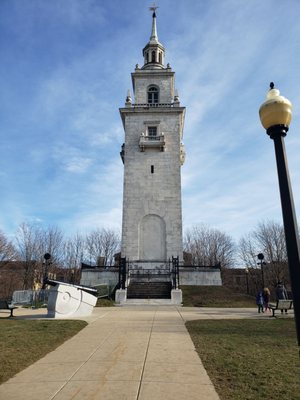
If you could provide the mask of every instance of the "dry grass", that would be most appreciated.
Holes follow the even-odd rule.
[[[226,287],[222,286],[181,286],[183,294],[183,306],[192,307],[242,307],[240,308],[256,307],[255,301],[255,297],[245,294],[237,293]]]
[[[13,376],[17,373],[52,351],[87,325],[85,321],[69,321],[21,320],[17,320],[5,318],[0,318],[0,325],[1,338],[0,347],[0,383],[4,382]]]
[[[296,341],[295,323],[293,319],[271,319],[269,320],[221,320],[215,321],[209,320],[191,321],[186,324],[200,357],[222,400],[256,400],[260,399],[271,400],[280,400],[285,399],[300,400],[300,365],[298,349]]]
[[[96,307],[113,307],[115,306],[115,302],[113,300],[106,298],[100,298],[102,299],[98,299],[97,302]]]

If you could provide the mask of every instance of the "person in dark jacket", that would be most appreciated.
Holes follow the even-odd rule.
[[[261,290],[257,293],[256,298],[256,303],[258,307],[258,313],[262,312],[263,314],[264,312],[264,307],[263,309],[264,304],[263,297],[263,291]]]
[[[283,283],[279,281],[276,288],[276,299],[279,300],[283,300],[288,299],[288,297],[286,289]],[[287,309],[285,309],[285,313],[287,314]],[[283,310],[281,310],[281,313],[283,313]]]

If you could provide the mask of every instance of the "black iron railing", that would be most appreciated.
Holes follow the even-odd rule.
[[[167,262],[163,265],[151,268],[141,268],[137,267],[136,263],[131,263],[124,258],[121,258],[119,269],[119,287],[122,289],[126,289],[128,281],[138,281],[151,282],[160,281],[171,282],[173,290],[179,288],[179,257],[172,257],[172,259]]]
[[[148,269],[143,268],[143,269],[134,269],[129,268],[129,276],[130,280],[134,281],[135,280],[151,282],[156,281],[170,281],[170,272],[169,268],[157,269],[150,268]]]
[[[151,108],[168,107],[174,107],[174,103],[136,103],[131,105],[136,108],[146,108],[144,107]]]

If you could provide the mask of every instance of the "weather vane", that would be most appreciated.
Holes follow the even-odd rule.
[[[149,7],[149,10],[154,12],[155,14],[156,9],[160,7],[156,6],[155,2],[154,4],[153,2],[152,6]]]

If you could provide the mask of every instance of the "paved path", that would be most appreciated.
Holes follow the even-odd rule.
[[[91,317],[85,318],[89,324],[75,336],[34,364],[0,386],[0,400],[7,400],[115,400],[119,399],[126,400],[195,400],[218,400],[219,398],[197,354],[184,324],[186,320],[205,318],[257,318],[256,309],[239,309],[185,308],[154,306],[133,306],[131,307],[95,308]],[[16,310],[16,316],[22,318],[43,317],[40,310]]]

